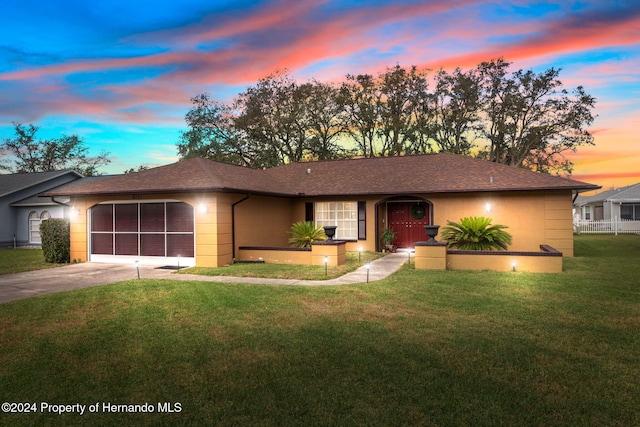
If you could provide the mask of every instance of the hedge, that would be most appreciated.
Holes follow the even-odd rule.
[[[70,263],[70,228],[68,219],[52,218],[41,222],[40,231],[42,244],[42,248],[46,262],[53,263]]]

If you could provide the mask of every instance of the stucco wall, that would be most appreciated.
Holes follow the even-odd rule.
[[[484,216],[492,219],[492,224],[500,224],[508,227],[507,231],[513,236],[513,241],[508,250],[517,251],[537,251],[540,244],[546,244],[555,248],[567,256],[573,256],[572,207],[571,191],[566,191],[549,192],[484,193],[460,195],[425,195],[434,204],[434,224],[445,226],[448,221],[459,221],[462,217],[473,216]]]
[[[573,256],[572,207],[572,191],[538,192],[526,192],[476,193],[448,194],[417,194],[416,196],[431,202],[433,210],[433,224],[444,226],[450,221],[457,221],[466,216],[485,216],[491,218],[493,224],[500,224],[508,227],[507,231],[513,235],[513,242],[509,249],[515,251],[538,251],[541,244],[547,244],[562,252],[566,256]],[[379,233],[386,225],[386,205],[382,203],[378,205],[378,222],[376,223],[376,204],[382,201],[393,197],[393,194],[384,196],[321,198],[298,200],[294,201],[293,221],[303,220],[305,212],[304,207],[305,202],[335,201],[346,200],[355,201],[366,200],[367,230],[367,241],[347,242],[347,251],[354,251],[361,247],[365,250],[373,251],[376,247],[376,227]]]
[[[195,244],[196,264],[204,266],[217,266],[231,263],[232,259],[230,207],[228,201],[223,198],[222,202],[218,201],[221,195],[214,193],[209,194],[157,194],[138,196],[115,196],[75,197],[71,199],[70,228],[71,260],[88,261],[88,240],[87,217],[90,207],[100,203],[119,201],[126,201],[137,202],[147,200],[174,200],[188,203],[194,207],[195,221]]]
[[[108,201],[177,200],[192,204],[195,212],[195,241],[196,265],[215,267],[232,263],[234,254],[240,246],[288,246],[289,230],[293,222],[305,220],[305,202],[349,200],[354,201],[366,201],[366,240],[347,242],[346,251],[356,251],[360,246],[364,250],[376,250],[376,229],[385,227],[385,203],[379,205],[376,217],[376,203],[394,196],[340,197],[294,199],[251,195],[224,193],[202,194],[158,194],[136,197],[131,196],[74,198],[70,203],[76,211],[71,221],[71,259],[87,261],[87,210],[95,204]],[[538,251],[540,244],[547,244],[562,252],[566,256],[573,256],[572,203],[570,191],[548,192],[479,193],[475,194],[430,194],[416,195],[432,202],[434,223],[443,226],[450,220],[455,221],[467,216],[486,216],[492,218],[494,224],[506,225],[514,238],[508,250],[517,251]],[[233,233],[232,214],[235,205],[235,234]]]
[[[235,240],[236,250],[241,246],[263,246],[286,247],[290,236],[288,232],[295,221],[304,220],[304,210],[301,218],[294,218],[293,204],[292,199],[252,195],[247,199],[240,202],[235,206]],[[237,200],[239,195],[235,195]]]

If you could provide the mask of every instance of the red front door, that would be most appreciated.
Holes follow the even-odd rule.
[[[428,239],[424,228],[425,225],[430,225],[430,214],[428,205],[424,203],[408,202],[400,203],[389,203],[387,208],[388,220],[388,226],[396,233],[396,239],[393,244],[399,248],[413,248],[418,241],[424,241]]]

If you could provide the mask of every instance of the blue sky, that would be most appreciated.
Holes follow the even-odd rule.
[[[118,173],[141,164],[162,165],[177,160],[176,146],[192,96],[208,91],[215,100],[226,101],[271,72],[286,68],[299,80],[341,81],[346,74],[376,73],[396,64],[429,68],[471,68],[483,61],[501,57],[515,64],[511,68],[541,71],[551,67],[562,68],[560,78],[568,89],[581,85],[597,99],[596,120],[591,129],[597,146],[580,149],[572,158],[576,164],[574,178],[602,185],[606,188],[640,182],[640,145],[636,136],[640,127],[640,1],[487,1],[465,0],[439,1],[332,1],[328,0],[222,1],[183,0],[179,2],[96,0],[92,2],[24,0],[20,2],[2,2],[0,10],[0,140],[13,136],[12,122],[31,123],[41,126],[40,137],[56,137],[63,133],[80,135],[95,155],[103,149],[111,153],[112,162],[103,172]]]

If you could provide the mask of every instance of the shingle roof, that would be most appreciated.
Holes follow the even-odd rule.
[[[11,203],[11,206],[36,206],[40,205],[44,206],[48,206],[60,204],[60,202],[64,202],[64,200],[53,201],[50,197],[47,197],[37,194],[30,197]],[[73,181],[61,185],[48,190],[48,192],[55,191],[64,193],[70,188],[105,179],[112,177],[107,175],[105,176],[97,176],[83,177]]]
[[[391,194],[497,191],[546,190],[556,189],[593,190],[601,187],[595,185],[458,155],[441,153],[415,156],[370,158],[315,162],[295,163],[264,170],[259,170],[202,159],[190,159],[169,165],[130,174],[122,175],[94,183],[68,188],[64,193],[53,191],[52,194],[65,195],[218,191],[235,191],[287,196],[297,196]]]
[[[584,190],[600,188],[598,186],[573,180],[486,161],[464,156],[444,153],[426,155],[395,157],[385,157],[291,164],[272,169],[271,173],[282,181],[290,183],[297,193],[309,195],[402,194],[419,193],[467,192],[566,189]]]
[[[592,196],[581,196],[576,200],[576,204],[579,206],[589,203],[608,201],[612,201],[621,203],[624,202],[640,202],[640,183],[629,185],[630,186],[622,187],[617,189],[607,190]]]
[[[33,173],[21,173],[0,175],[0,197],[3,197],[7,195],[33,186],[67,174],[74,174],[79,177],[83,176],[74,171],[66,170],[62,171],[41,172]]]
[[[247,191],[266,194],[288,194],[283,185],[270,179],[265,171],[199,158],[194,158],[181,161],[171,164],[134,173],[115,176],[107,179],[82,185],[72,186],[59,190],[48,191],[45,195],[68,195],[115,194],[130,193],[134,194],[184,192],[227,191]]]

